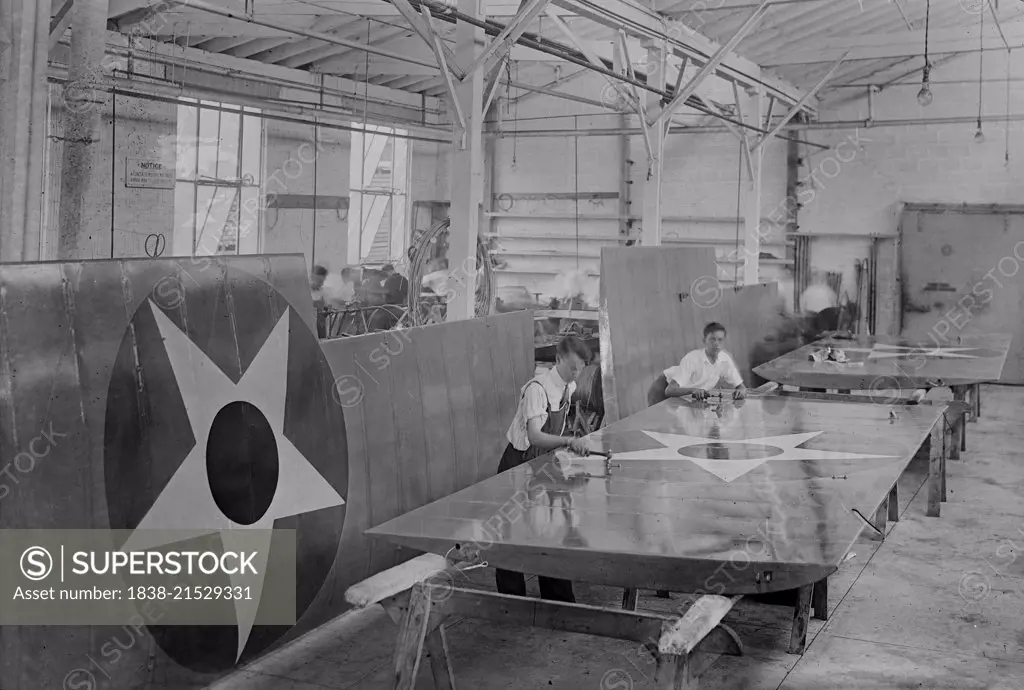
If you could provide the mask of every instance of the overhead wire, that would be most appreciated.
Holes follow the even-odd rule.
[[[579,271],[580,251],[579,214],[579,138],[577,134],[574,138],[574,171],[575,193],[575,236],[576,268]],[[578,121],[574,118],[574,129],[578,131]]]
[[[742,214],[742,207],[741,194],[743,181],[742,170],[744,142],[740,140],[738,150],[737,176],[736,217],[735,248],[737,257],[740,255],[740,229]],[[734,286],[739,284],[738,272],[739,270],[739,263],[733,265],[734,275]]]
[[[1010,129],[1010,76],[1012,64],[1012,50],[1008,49],[1007,54],[1006,83],[1006,111],[1005,134],[1005,164],[1008,168],[1010,157],[1009,149]]]

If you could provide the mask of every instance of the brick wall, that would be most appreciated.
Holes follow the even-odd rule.
[[[543,95],[533,95],[509,109],[502,103],[502,136],[496,146],[494,193],[593,192],[619,192],[619,136],[514,137],[515,129],[608,129],[622,127],[620,115],[610,111],[602,112],[589,105]],[[734,219],[744,211],[736,206],[739,179],[745,190],[749,183],[745,165],[741,166],[739,141],[728,134],[671,135],[666,143],[662,199],[663,235],[723,239],[735,242],[738,233],[742,245],[744,230]],[[530,218],[498,218],[489,224],[501,233],[555,235],[566,239],[558,241],[502,240],[503,249],[514,253],[506,257],[511,268],[539,272],[499,274],[499,285],[525,285],[532,293],[553,288],[550,272],[577,267],[576,221],[572,219]],[[766,216],[783,201],[785,190],[785,143],[777,141],[767,147],[763,168],[762,215]],[[644,190],[647,178],[647,152],[642,136],[630,137],[631,215],[642,216]],[[516,201],[511,213],[547,215],[575,213],[577,206],[572,200]],[[603,77],[592,73],[563,85],[559,90],[599,101],[610,92]],[[620,228],[617,220],[582,220],[578,228],[580,235],[608,236],[608,244],[614,244]],[[597,272],[601,242],[586,240],[579,242],[579,267]],[[611,199],[579,202],[579,215],[618,215],[618,201]],[[781,276],[778,266],[762,268],[763,279],[773,280]],[[516,252],[554,252],[554,256],[514,256]],[[680,221],[680,217],[716,218],[717,222]],[[781,258],[785,256],[784,246],[763,248]],[[721,246],[718,253],[724,257],[731,247]],[[639,234],[642,223],[634,221],[634,232]],[[635,117],[625,126],[636,129]],[[546,81],[533,75],[533,81]]]
[[[808,178],[812,169],[817,171],[815,187],[803,195],[813,197],[800,211],[800,228],[814,232],[893,233],[897,228],[903,202],[968,203],[1019,203],[1024,189],[1024,122],[1010,122],[1010,160],[1006,161],[1006,122],[984,123],[985,143],[974,143],[975,123],[962,124],[920,125],[808,132],[806,137],[834,147],[844,139],[860,143],[842,151],[842,158],[853,160],[823,166],[825,158],[839,159],[835,154],[813,153],[801,171],[802,178]],[[978,110],[978,55],[969,55],[936,68],[932,74],[934,100],[926,109],[915,101],[919,83],[890,88],[874,96],[875,121],[962,116],[976,118]],[[844,271],[844,286],[853,286],[853,259],[867,257],[868,240],[826,238],[813,240],[811,265],[821,270]],[[984,78],[993,81],[982,85],[983,114],[1002,117],[1006,112],[1006,56],[990,51],[984,57]],[[862,120],[868,116],[866,97],[823,112],[821,120]],[[1024,113],[1024,91],[1011,81],[1010,113]],[[944,81],[964,82],[948,85]]]
[[[100,119],[94,151],[94,173],[85,184],[86,204],[82,219],[84,231],[79,239],[89,259],[115,258],[144,255],[145,238],[151,233],[162,233],[166,240],[166,252],[170,255],[174,231],[174,190],[130,188],[125,185],[127,158],[162,158],[168,140],[173,142],[176,123],[175,105],[121,96],[114,97],[109,92],[97,91],[93,96],[100,111]],[[49,136],[45,146],[47,162],[44,172],[41,223],[41,260],[52,260],[58,257],[61,180],[64,150],[64,86],[59,84],[50,84]]]

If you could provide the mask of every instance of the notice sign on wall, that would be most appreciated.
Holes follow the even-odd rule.
[[[175,166],[158,159],[127,158],[126,165],[126,187],[137,188],[174,189],[175,185]]]

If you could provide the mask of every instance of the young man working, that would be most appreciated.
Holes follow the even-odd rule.
[[[499,474],[523,464],[550,451],[566,447],[582,456],[588,454],[588,444],[568,434],[566,419],[578,375],[591,358],[591,352],[582,340],[574,336],[567,336],[558,343],[555,367],[529,380],[521,391],[516,413],[506,434],[508,443],[498,466]],[[538,580],[541,597],[545,599],[575,603],[572,582],[562,579],[540,576]],[[496,568],[496,583],[499,593],[526,597],[525,574]]]
[[[666,397],[679,397],[689,395],[698,401],[708,398],[709,391],[717,387],[722,380],[733,389],[734,397],[738,399],[745,396],[746,389],[741,375],[733,359],[722,347],[726,337],[726,329],[721,323],[713,322],[706,325],[703,332],[704,338],[704,347],[687,353],[681,360],[679,365],[664,371],[668,383],[665,393]]]

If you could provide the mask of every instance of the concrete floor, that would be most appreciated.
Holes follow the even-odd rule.
[[[801,657],[785,653],[793,609],[741,602],[726,619],[745,641],[745,657],[721,657],[701,679],[700,687],[787,690],[923,688],[1018,690],[1024,687],[1024,464],[1020,459],[1024,431],[1024,388],[990,386],[984,389],[982,419],[968,426],[968,450],[948,467],[949,498],[939,519],[926,518],[925,464],[916,461],[900,483],[901,522],[890,524],[885,542],[861,538],[830,583],[829,621],[811,621],[807,649]],[[629,690],[653,687],[653,661],[627,642],[526,628],[505,628],[466,619],[447,629],[457,681],[462,690],[538,689]],[[346,615],[211,687],[221,690],[372,690],[389,688],[396,625],[378,608]],[[622,590],[576,584],[579,602],[619,606]],[[671,611],[672,603],[642,591],[640,608]],[[484,570],[472,572],[473,583],[492,590],[493,574]],[[416,690],[434,688],[424,663]],[[536,582],[528,584],[536,597]]]

